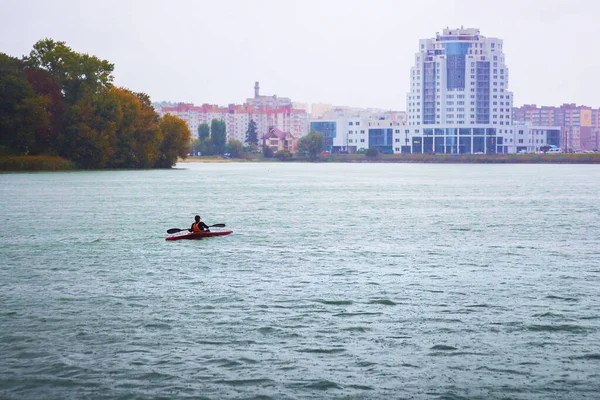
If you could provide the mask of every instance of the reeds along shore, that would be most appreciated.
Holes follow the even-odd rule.
[[[67,171],[76,169],[73,162],[57,156],[2,156],[0,159],[0,171],[12,171],[16,172],[21,171],[27,172],[36,171]]]

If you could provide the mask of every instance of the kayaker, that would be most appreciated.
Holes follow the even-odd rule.
[[[205,223],[201,221],[201,217],[197,214],[195,217],[195,222],[192,224],[191,229],[188,230],[191,232],[202,232],[207,231],[205,232],[210,232],[209,228]]]

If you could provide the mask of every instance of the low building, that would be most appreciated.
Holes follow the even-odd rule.
[[[293,153],[297,153],[297,139],[289,132],[284,132],[277,128],[271,128],[268,133],[262,136],[262,146],[268,146],[274,153],[281,150],[287,150]]]

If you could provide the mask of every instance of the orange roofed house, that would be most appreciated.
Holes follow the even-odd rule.
[[[292,134],[288,132],[284,132],[277,128],[271,127],[268,133],[262,137],[262,142],[263,146],[267,146],[271,148],[275,152],[285,149],[289,150],[292,154],[297,152],[297,140]]]

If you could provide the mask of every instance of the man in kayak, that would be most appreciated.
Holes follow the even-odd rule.
[[[191,232],[210,232],[209,228],[205,223],[201,221],[201,217],[197,214],[195,217],[195,222],[192,224],[191,229],[188,230]]]

